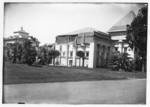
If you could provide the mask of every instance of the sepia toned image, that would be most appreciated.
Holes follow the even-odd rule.
[[[148,3],[138,3],[100,2],[37,2],[4,2],[4,24],[3,47],[3,104],[139,104],[146,105],[146,97],[147,65],[147,49]]]

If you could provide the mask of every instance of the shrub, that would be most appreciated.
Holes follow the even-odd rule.
[[[33,48],[32,47],[30,51],[29,49],[27,60],[27,64],[30,65],[34,64],[32,63],[35,62],[37,53],[35,49]]]
[[[135,61],[135,70],[138,71],[142,71],[142,59],[137,58]]]
[[[118,54],[114,53],[111,58],[111,62],[110,60],[112,66],[111,67],[112,70],[120,70],[120,69],[127,72],[133,72],[134,68],[134,64],[132,58],[128,56],[130,55],[127,53],[122,53],[120,54],[116,53]]]

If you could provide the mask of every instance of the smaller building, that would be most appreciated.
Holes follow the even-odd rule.
[[[36,40],[32,40],[31,38],[33,38],[33,37],[29,35],[29,33],[24,31],[22,26],[21,29],[19,31],[15,31],[13,36],[12,36],[5,38],[4,39],[4,46],[6,46],[8,44],[18,42],[16,43],[23,44],[26,39],[29,39],[32,41],[32,45],[36,47],[38,47],[40,43],[35,37],[34,39]]]
[[[35,38],[29,35],[29,33],[24,31],[22,26],[21,29],[19,31],[15,31],[13,36],[12,36],[5,38],[4,39],[3,46],[4,44],[4,55],[7,56],[7,47],[8,49],[10,45],[11,47],[11,44],[17,43],[22,45],[25,41],[25,40],[30,39],[32,43],[32,47],[33,45],[37,51],[39,50],[39,46],[40,42]],[[11,48],[9,51],[11,52]]]

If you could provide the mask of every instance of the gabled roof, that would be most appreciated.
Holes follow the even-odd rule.
[[[30,34],[24,31],[16,31],[13,33],[21,33]]]
[[[94,29],[89,27],[85,27],[87,28],[82,28],[82,29],[71,32],[67,33],[67,35],[77,34],[82,33],[91,32],[98,31]]]
[[[77,35],[81,33],[89,33],[94,32],[92,33],[96,32],[100,33],[104,35],[108,35],[108,34],[97,30],[93,28],[87,27],[85,28],[84,28],[71,32],[65,34],[59,35],[58,36],[72,35]]]
[[[134,12],[132,11],[131,11],[122,18],[115,24],[112,26],[108,32],[112,32],[121,31],[126,31],[126,26],[127,24],[131,24],[131,23],[136,16]]]

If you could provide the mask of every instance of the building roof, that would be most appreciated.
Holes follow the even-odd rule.
[[[108,37],[108,34],[97,30],[93,28],[87,27],[85,28],[84,28],[71,32],[65,34],[59,35],[57,36],[61,36],[72,35],[77,35],[81,33],[89,33],[94,32],[92,33],[96,32],[100,33],[104,35],[107,35]]]
[[[121,31],[126,31],[126,26],[127,24],[131,24],[131,23],[136,16],[134,12],[132,11],[131,11],[122,18],[115,24],[110,28],[108,32],[112,32]]]
[[[22,33],[29,34],[29,33],[24,31],[22,26],[21,29],[21,30],[13,32],[16,33]]]
[[[4,41],[14,41],[21,40],[25,40],[22,38],[4,38]]]

